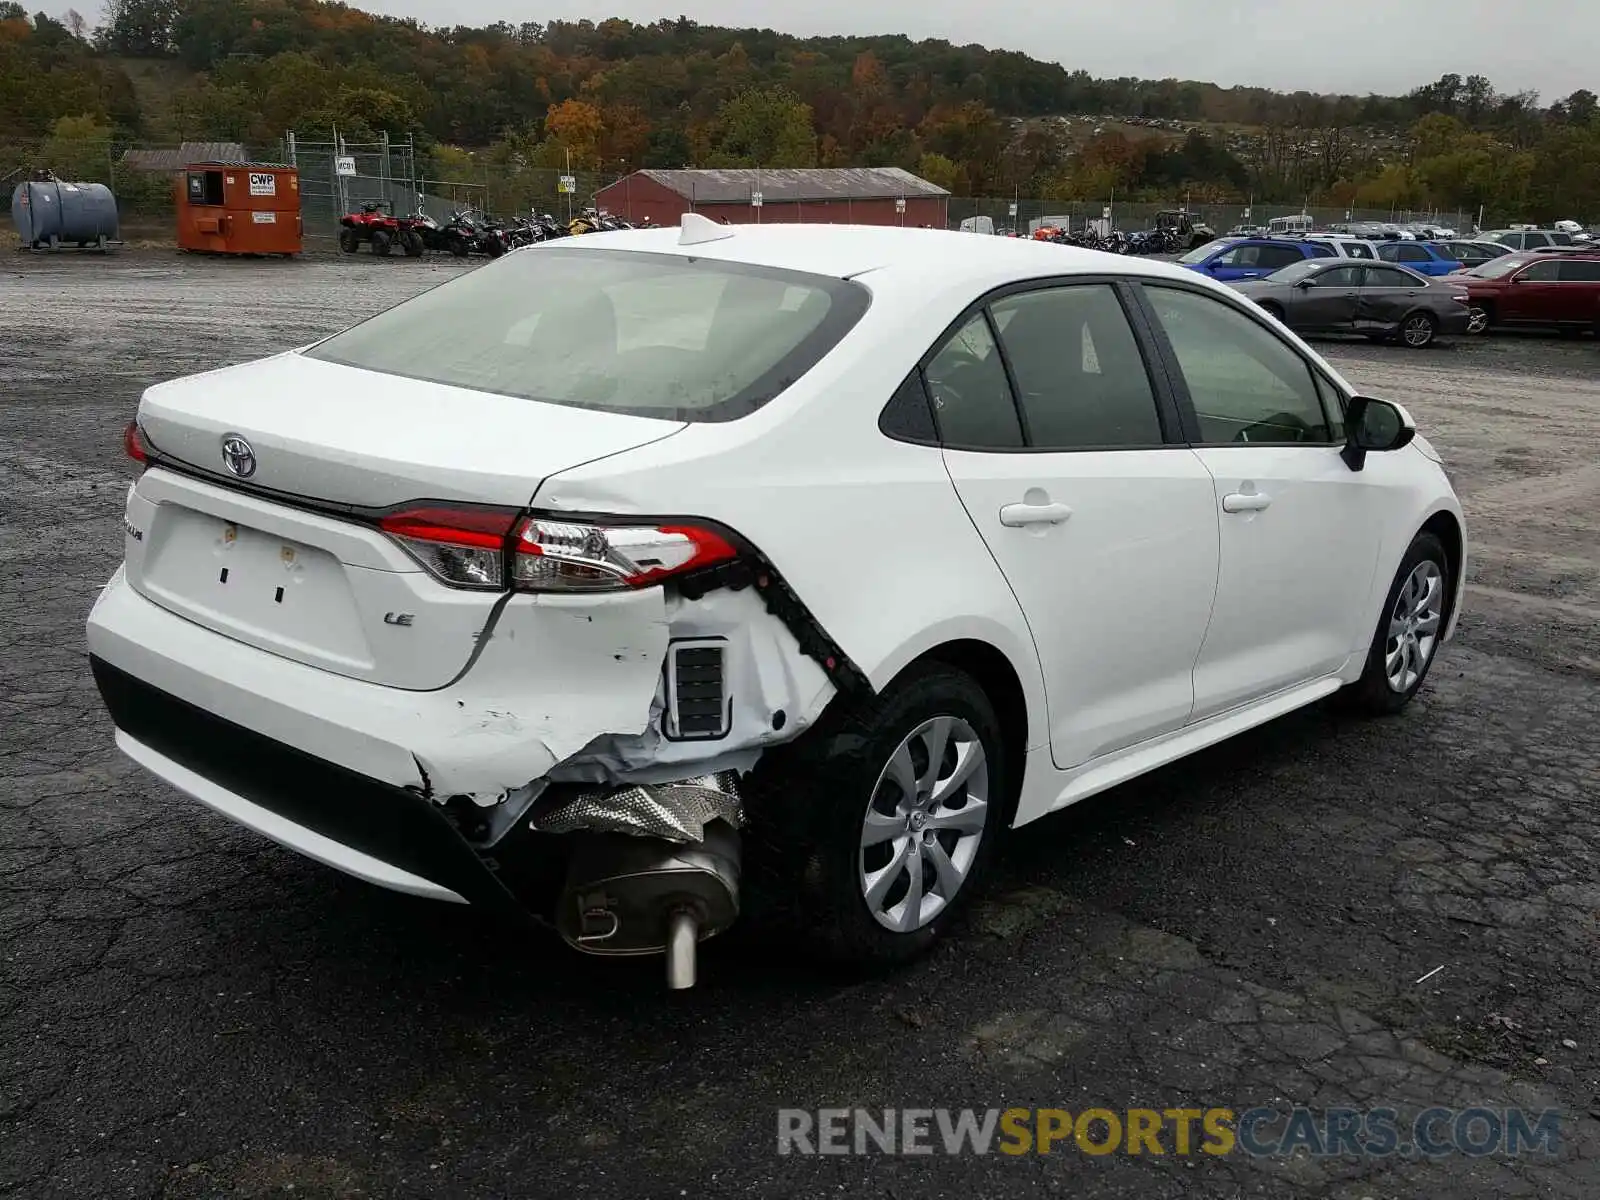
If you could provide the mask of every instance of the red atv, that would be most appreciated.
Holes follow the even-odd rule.
[[[411,220],[398,218],[387,209],[385,202],[374,201],[364,204],[361,211],[348,214],[340,218],[339,246],[346,253],[356,253],[363,242],[369,242],[373,253],[380,256],[388,256],[397,244],[407,257],[419,257],[424,251],[424,241]]]

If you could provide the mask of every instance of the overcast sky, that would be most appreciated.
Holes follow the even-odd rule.
[[[763,0],[488,0],[350,0],[357,7],[441,24],[540,21],[618,16],[642,22],[684,14],[703,24],[770,27],[800,35],[897,33],[1014,49],[1099,76],[1171,77],[1319,92],[1399,94],[1448,72],[1487,75],[1500,91],[1538,90],[1546,104],[1581,87],[1600,92],[1600,0],[1118,0],[979,3],[975,0],[814,0],[786,6]]]

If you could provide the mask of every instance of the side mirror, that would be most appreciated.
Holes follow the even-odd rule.
[[[1316,286],[1314,279],[1310,278],[1304,278],[1297,281],[1294,286],[1299,289],[1305,290],[1310,289]]]
[[[1364,468],[1366,454],[1370,452],[1387,452],[1401,449],[1412,442],[1416,434],[1416,428],[1408,413],[1397,404],[1376,398],[1357,396],[1350,401],[1346,416],[1347,442],[1340,454],[1351,470],[1360,471]]]

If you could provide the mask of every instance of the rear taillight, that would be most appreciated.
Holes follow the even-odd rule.
[[[504,565],[508,541],[519,514],[514,510],[444,506],[425,506],[390,514],[379,519],[379,528],[396,539],[421,565],[442,582],[461,588],[503,590],[505,586]]]
[[[652,586],[670,577],[735,559],[739,553],[721,532],[689,522],[643,524],[576,522],[544,517],[524,517],[516,510],[431,504],[385,515],[377,523],[437,579],[453,587],[536,592],[619,591]]]
[[[738,553],[722,535],[708,528],[691,524],[631,525],[604,525],[535,518],[524,520],[517,529],[512,554],[512,586],[523,591],[610,591],[650,586],[672,576],[733,559]]]
[[[136,420],[129,423],[125,428],[123,436],[123,448],[127,457],[142,466],[148,464],[149,456],[148,448],[138,424]]]

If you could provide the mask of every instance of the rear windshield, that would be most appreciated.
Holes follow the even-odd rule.
[[[533,247],[471,271],[334,336],[306,352],[309,357],[415,379],[557,404],[680,421],[707,422],[736,419],[762,406],[817,363],[859,319],[870,301],[864,287],[843,280],[711,260],[593,248]]]
[[[1523,265],[1534,260],[1525,256],[1509,255],[1490,260],[1472,269],[1469,273],[1480,278],[1491,279],[1500,278],[1508,275]]]

